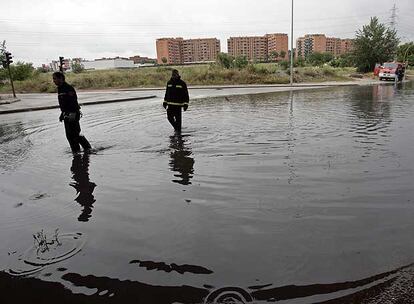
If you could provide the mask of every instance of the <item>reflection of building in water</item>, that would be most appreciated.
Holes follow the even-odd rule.
[[[170,137],[170,146],[171,150],[170,155],[171,158],[169,163],[171,171],[178,172],[173,176],[181,179],[173,179],[172,181],[183,185],[187,185],[191,184],[190,180],[193,176],[194,170],[193,168],[194,164],[194,159],[191,157],[192,153],[190,148],[185,146],[186,142],[181,134],[176,134]]]
[[[91,205],[96,201],[93,194],[96,184],[89,180],[89,154],[85,153],[82,155],[78,154],[74,155],[71,168],[73,181],[70,185],[76,189],[78,195],[75,199],[83,208],[82,212],[78,218],[78,220],[84,222],[88,221],[91,216],[93,206]]]

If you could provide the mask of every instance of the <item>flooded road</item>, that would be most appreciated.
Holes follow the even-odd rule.
[[[10,278],[23,276],[37,279],[38,284],[58,283],[80,297],[90,298],[93,303],[128,303],[179,303],[222,302],[227,299],[242,302],[319,303],[351,294],[387,282],[400,268],[414,263],[414,181],[414,84],[332,88],[280,93],[211,98],[194,101],[183,115],[183,130],[181,136],[173,133],[159,99],[84,107],[81,125],[84,133],[96,150],[90,154],[72,155],[58,119],[58,110],[2,115],[0,125],[0,268]]]

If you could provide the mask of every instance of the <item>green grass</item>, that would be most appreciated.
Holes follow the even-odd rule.
[[[289,69],[285,69],[274,63],[260,63],[258,64],[251,64],[243,69],[225,69],[215,64],[169,67],[150,67],[134,69],[86,71],[78,74],[72,73],[66,73],[67,82],[71,84],[77,89],[98,89],[133,88],[164,87],[170,77],[172,68],[177,68],[188,85],[224,85],[247,84],[284,84],[289,83]],[[337,80],[350,80],[349,75],[356,71],[352,68],[335,68],[327,66],[325,67],[303,67],[295,68],[294,81],[298,83],[303,82],[319,82]],[[37,93],[52,92],[56,92],[56,88],[52,81],[51,73],[34,73],[33,78],[23,81],[15,81],[16,92],[20,93],[39,92]],[[0,85],[0,93],[10,93],[10,84]]]

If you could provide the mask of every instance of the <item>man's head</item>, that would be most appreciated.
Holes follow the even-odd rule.
[[[172,76],[170,76],[174,79],[176,79],[180,78],[180,76],[178,70],[174,69],[172,71]]]
[[[56,86],[58,86],[62,85],[65,81],[65,75],[61,72],[54,72],[53,75],[53,82],[54,82]]]

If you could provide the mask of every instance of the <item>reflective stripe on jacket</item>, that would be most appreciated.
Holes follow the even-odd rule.
[[[188,107],[189,101],[189,96],[187,86],[185,82],[179,78],[175,79],[171,78],[168,82],[167,84],[166,91],[164,99],[164,101],[166,101],[168,105],[183,106],[187,105]]]
[[[181,103],[179,102],[168,102],[167,100],[167,105],[171,105],[180,106],[188,105],[190,103],[186,102]]]

